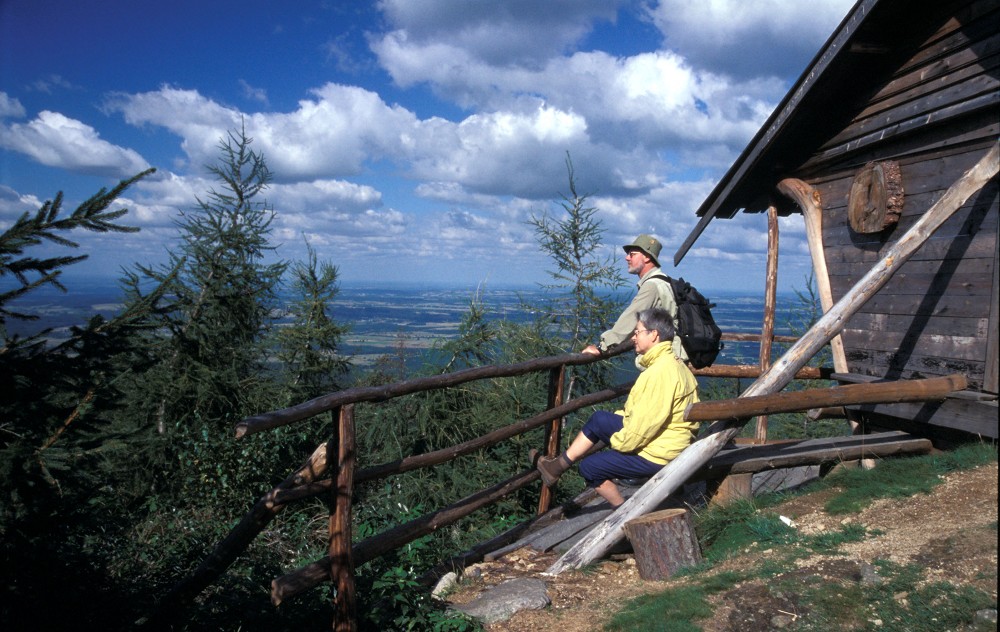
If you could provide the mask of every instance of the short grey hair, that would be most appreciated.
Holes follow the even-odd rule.
[[[655,330],[658,332],[660,341],[673,341],[675,334],[675,328],[669,312],[661,308],[650,308],[638,312],[637,317],[638,322],[645,326],[646,329]]]

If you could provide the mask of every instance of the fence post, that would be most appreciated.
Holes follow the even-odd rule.
[[[562,364],[558,367],[551,369],[549,373],[549,382],[547,410],[563,404],[565,387],[566,365]],[[544,452],[546,456],[556,456],[560,450],[561,429],[564,418],[560,417],[552,420],[548,425],[545,435],[545,445]],[[541,515],[548,511],[551,505],[552,497],[552,491],[547,485],[541,485],[537,514]]]
[[[333,629],[337,632],[353,632],[357,631],[356,610],[356,599],[352,550],[352,536],[351,507],[353,491],[353,480],[356,461],[354,417],[354,407],[352,403],[335,409],[337,420],[337,432],[331,440],[328,453],[336,458],[334,470],[336,479],[331,500],[329,527],[329,539],[330,575],[335,585]]]
[[[773,204],[768,207],[768,252],[766,270],[765,301],[759,352],[759,361],[762,374],[770,367],[774,330],[778,260],[778,251],[779,239],[777,209]],[[757,418],[756,426],[755,443],[762,444],[767,442],[768,415],[762,415]]]

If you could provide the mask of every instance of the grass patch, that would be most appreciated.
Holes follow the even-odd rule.
[[[710,617],[713,611],[707,601],[708,592],[699,585],[677,587],[657,594],[643,595],[629,600],[603,629],[611,631],[631,632],[635,630],[644,630],[652,632],[700,632],[700,627],[694,624],[695,620]]]
[[[960,629],[970,623],[976,611],[996,607],[996,603],[989,594],[970,587],[960,587],[941,581],[919,587],[923,569],[914,565],[900,565],[880,559],[875,564],[883,583],[872,585],[841,581],[808,587],[800,593],[804,601],[810,604],[810,614],[801,620],[797,630],[859,629],[892,632],[931,632]]]
[[[709,562],[717,562],[731,556],[745,552],[750,548],[762,545],[766,546],[787,543],[795,532],[782,522],[777,514],[760,512],[753,500],[738,500],[721,507],[712,507],[698,515],[696,522],[696,529],[705,560]]]
[[[794,630],[818,630],[848,629],[887,632],[934,632],[968,626],[977,610],[996,608],[995,598],[973,587],[959,587],[943,581],[922,585],[923,569],[915,565],[900,565],[877,559],[878,582],[867,584],[854,577],[826,578],[796,575],[794,560],[815,554],[836,555],[840,547],[881,533],[850,522],[838,529],[806,536],[783,524],[776,513],[762,510],[795,496],[831,489],[837,491],[824,508],[831,514],[857,513],[879,498],[903,498],[931,491],[949,472],[971,469],[997,460],[996,445],[979,443],[967,445],[948,453],[882,460],[874,470],[845,470],[793,494],[779,493],[708,508],[696,515],[695,526],[705,562],[682,572],[690,584],[632,600],[606,625],[605,630],[646,630],[680,632],[699,630],[697,620],[712,617],[710,595],[727,591],[745,582],[763,580],[773,592],[794,594],[802,615],[794,622]],[[771,553],[747,571],[714,573],[710,570],[719,561],[766,547]]]
[[[854,469],[844,469],[809,487],[807,491],[816,491],[834,487],[840,492],[826,503],[825,510],[834,515],[860,512],[875,500],[882,498],[906,498],[919,493],[928,493],[943,481],[941,477],[950,472],[971,469],[997,460],[997,448],[992,444],[977,443],[967,445],[950,452],[907,458],[886,459],[879,462],[874,470]]]

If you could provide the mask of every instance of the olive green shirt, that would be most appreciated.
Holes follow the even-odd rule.
[[[655,307],[664,309],[670,314],[676,332],[678,328],[677,315],[677,307],[670,284],[661,278],[654,279],[650,277],[664,274],[659,267],[654,267],[639,279],[637,283],[637,293],[628,306],[619,317],[612,328],[601,335],[598,348],[605,352],[610,346],[618,344],[630,339],[637,323],[637,314],[642,310]],[[687,360],[687,355],[683,348],[679,336],[675,336],[672,342],[674,354],[682,360]]]

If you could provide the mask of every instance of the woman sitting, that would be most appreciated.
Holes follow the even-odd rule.
[[[602,450],[583,459],[579,465],[579,472],[589,486],[594,488],[613,507],[618,507],[624,500],[613,478],[647,478],[655,474],[694,440],[699,428],[699,423],[684,421],[683,414],[688,405],[699,401],[697,393],[697,381],[687,366],[674,355],[672,347],[675,330],[668,312],[657,307],[639,312],[637,325],[633,335],[638,362],[643,369],[631,390],[622,410],[615,413],[600,411],[593,413],[580,432],[565,451],[557,457],[541,457],[536,464],[545,484],[551,486],[574,463],[600,441],[610,446],[611,450]]]

